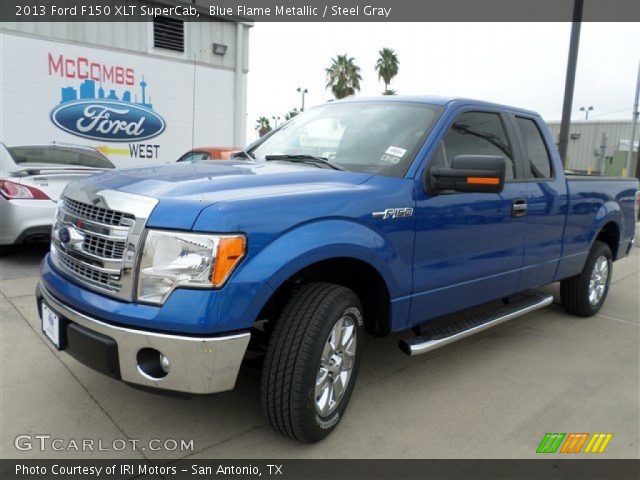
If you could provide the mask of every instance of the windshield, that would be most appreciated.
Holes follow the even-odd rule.
[[[48,164],[65,165],[81,167],[106,168],[116,168],[108,159],[97,152],[72,149],[49,146],[27,146],[25,147],[10,147],[8,148],[15,163],[19,165],[40,164]]]
[[[386,102],[361,102],[329,104],[314,108],[296,117],[248,150],[258,160],[277,155],[288,155],[321,157],[346,170],[401,177],[405,175],[423,142],[443,110],[441,107],[419,103]]]

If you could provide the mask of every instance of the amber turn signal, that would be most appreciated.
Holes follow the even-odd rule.
[[[500,181],[499,178],[491,177],[467,177],[467,183],[470,184],[475,184],[494,185],[498,185]]]
[[[234,269],[240,262],[245,255],[246,251],[246,241],[245,236],[229,236],[221,237],[218,246],[211,280],[214,287],[219,288],[225,283]]]

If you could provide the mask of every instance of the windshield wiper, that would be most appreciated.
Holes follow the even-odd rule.
[[[231,155],[231,158],[240,158],[255,159],[255,156],[244,149],[239,151],[235,152]]]
[[[296,154],[294,155],[267,155],[264,157],[266,161],[287,161],[301,163],[306,163],[318,165],[319,164],[324,165],[336,170],[345,171],[346,169],[340,166],[330,162],[327,158],[319,156],[310,155],[302,154]]]

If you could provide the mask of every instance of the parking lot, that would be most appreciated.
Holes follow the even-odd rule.
[[[614,434],[604,456],[611,458],[638,458],[640,454],[640,300],[638,247],[630,257],[615,264],[610,296],[600,314],[588,319],[570,316],[558,305],[530,314],[453,345],[420,357],[408,357],[396,347],[401,334],[381,339],[368,338],[359,380],[347,415],[331,437],[316,445],[300,445],[274,434],[261,415],[258,397],[259,383],[249,372],[242,373],[235,389],[230,393],[186,399],[162,396],[136,390],[93,371],[63,353],[57,353],[41,334],[34,296],[39,262],[47,251],[46,246],[31,246],[0,260],[1,458],[49,457],[88,458],[310,458],[532,458],[545,432],[606,432]],[[134,439],[147,446],[151,439],[193,440],[193,447],[185,451],[152,450],[94,451],[16,450],[13,439],[22,434],[47,434],[66,442],[93,439],[110,448],[116,439]]]

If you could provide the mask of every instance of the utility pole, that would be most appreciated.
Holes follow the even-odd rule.
[[[574,0],[574,6],[567,67],[561,125],[559,137],[558,148],[563,165],[566,167],[566,157],[570,124],[570,119],[572,107],[578,51],[583,7],[583,0]]]
[[[301,107],[300,111],[303,112],[304,110],[304,106],[305,96],[308,92],[307,88],[299,87],[297,88],[297,92],[301,93]]]
[[[631,170],[631,166],[633,151],[636,130],[638,119],[640,115],[639,108],[640,84],[640,63],[639,61],[638,69],[638,73],[635,94],[634,104],[632,116],[631,134],[628,152],[627,153],[627,165],[626,169],[628,177],[632,175]],[[639,164],[640,162],[640,143],[639,145]],[[637,173],[639,170],[639,165],[636,168]]]
[[[640,149],[639,147],[638,151],[636,167],[636,177],[640,182]],[[639,216],[638,220],[640,220],[640,214],[639,212]]]

